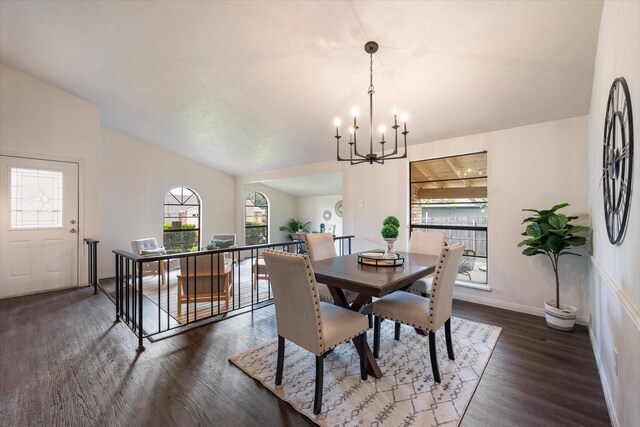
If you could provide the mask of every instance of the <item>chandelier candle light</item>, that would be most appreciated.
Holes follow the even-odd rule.
[[[369,98],[370,128],[370,146],[369,153],[365,154],[361,154],[358,150],[357,141],[357,130],[359,129],[357,122],[358,108],[352,109],[353,121],[353,126],[349,128],[349,158],[344,158],[340,156],[340,139],[342,138],[339,132],[341,123],[339,118],[335,118],[336,133],[337,161],[349,161],[351,165],[359,164],[364,162],[384,164],[384,160],[401,159],[407,157],[407,140],[406,136],[408,133],[406,123],[408,118],[406,114],[402,114],[400,119],[403,124],[403,130],[401,133],[404,139],[404,149],[402,155],[398,154],[398,129],[401,127],[398,124],[398,111],[396,107],[393,108],[394,124],[392,128],[394,131],[394,148],[392,152],[385,154],[385,125],[379,126],[380,138],[381,154],[373,153],[373,96],[374,92],[373,79],[373,55],[378,49],[378,44],[374,41],[369,41],[364,46],[365,50],[370,56],[370,85],[368,90]]]

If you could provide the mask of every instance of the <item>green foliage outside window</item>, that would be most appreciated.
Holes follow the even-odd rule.
[[[249,221],[245,221],[245,245],[258,245],[267,243],[267,229],[266,224],[261,222]]]
[[[182,253],[183,252],[194,252],[199,250],[198,245],[199,239],[195,224],[182,224],[181,229],[177,230],[173,228],[172,224],[164,224],[163,245],[167,251]]]

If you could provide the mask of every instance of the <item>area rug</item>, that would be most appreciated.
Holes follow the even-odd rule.
[[[377,380],[369,376],[365,382],[360,379],[359,358],[354,346],[350,343],[339,346],[325,358],[322,412],[313,416],[313,404],[315,380],[315,356],[291,342],[286,342],[283,382],[281,386],[274,386],[276,368],[277,338],[229,358],[230,361],[317,424],[323,426],[412,426],[457,426],[461,420],[487,364],[501,332],[501,328],[452,317],[452,331],[455,361],[448,360],[443,328],[437,334],[437,349],[441,378],[441,384],[434,384],[428,349],[428,338],[417,334],[412,328],[403,326],[400,341],[394,341],[394,325],[391,321],[382,322],[380,356],[378,362],[384,376]],[[373,332],[369,330],[368,341],[372,344]]]

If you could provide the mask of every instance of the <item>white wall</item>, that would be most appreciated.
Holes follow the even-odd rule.
[[[238,237],[240,243],[244,245],[244,202],[247,196],[252,192],[257,191],[263,193],[267,198],[269,202],[269,242],[274,243],[283,242],[288,240],[288,233],[280,231],[279,228],[287,223],[292,218],[299,219],[298,215],[296,198],[289,194],[274,189],[259,183],[250,183],[242,185],[238,185],[237,201],[238,209],[237,221]]]
[[[640,2],[606,1],[603,8],[594,73],[591,107],[589,117],[589,205],[593,230],[593,251],[589,273],[589,305],[593,346],[613,424],[621,426],[640,425],[640,419],[640,326],[640,169],[639,165],[640,107]],[[602,167],[602,140],[608,95],[613,79],[621,76],[625,78],[629,87],[634,116],[635,144],[633,180],[630,214],[626,236],[621,245],[611,245],[607,236],[604,216],[602,186],[600,182]],[[614,368],[614,348],[618,353],[618,374]]]
[[[521,239],[523,213],[522,208],[543,209],[564,201],[572,204],[566,213],[583,214],[587,211],[586,187],[587,117],[574,118],[411,146],[409,150],[409,161],[483,151],[488,151],[488,170],[489,284],[491,292],[458,287],[455,296],[459,298],[535,314],[542,315],[544,301],[555,297],[555,284],[552,269],[545,257],[524,257],[516,246]],[[348,206],[344,216],[353,216],[352,233],[356,235],[356,251],[382,245],[379,234],[380,224],[386,215],[396,215],[401,221],[402,227],[398,248],[406,247],[409,235],[408,184],[408,161],[394,161],[386,164],[352,168],[345,172],[344,198]],[[585,319],[587,288],[586,283],[587,257],[566,257],[561,262],[561,301],[578,306],[578,316]]]
[[[82,241],[85,237],[99,238],[98,208],[99,174],[98,170],[99,130],[99,108],[91,102],[66,92],[4,65],[0,65],[0,153],[7,155],[20,155],[44,159],[70,161],[79,163],[79,218],[78,225],[80,243],[79,262],[79,280],[81,284],[87,284],[87,261],[86,246]]]
[[[342,218],[336,215],[335,210],[335,206],[338,201],[342,200],[342,195],[332,195],[330,196],[301,197],[297,199],[297,208],[299,219],[304,222],[310,221],[309,231],[320,231],[320,225],[322,222],[326,226],[335,225],[335,236],[342,236]],[[323,213],[327,210],[331,211],[331,219],[326,221],[323,217]]]
[[[131,251],[131,240],[150,237],[155,237],[162,243],[164,195],[172,188],[182,186],[192,188],[201,197],[201,210],[202,244],[205,245],[213,233],[235,233],[235,178],[229,175],[118,131],[102,126],[100,130],[101,134],[100,167],[100,222],[101,234],[98,259],[100,277],[111,277],[115,275],[112,250],[118,248]]]

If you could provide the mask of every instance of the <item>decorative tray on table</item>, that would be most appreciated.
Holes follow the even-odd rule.
[[[365,265],[369,265],[381,267],[393,267],[402,266],[404,263],[404,258],[401,254],[397,253],[394,254],[394,258],[384,258],[384,250],[373,250],[371,251],[363,252],[358,254],[358,263]]]

